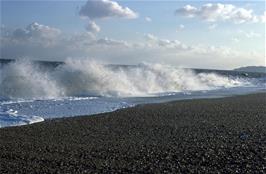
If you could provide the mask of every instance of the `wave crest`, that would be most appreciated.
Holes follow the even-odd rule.
[[[20,61],[16,61],[3,66],[0,69],[0,96],[11,98],[53,98],[69,96],[79,96],[83,95],[88,96],[113,96],[117,97],[140,96],[147,96],[160,93],[205,90],[209,90],[241,86],[250,84],[249,82],[243,79],[223,76],[213,73],[195,73],[194,71],[160,64],[140,64],[136,66],[110,66],[101,64],[94,61],[82,60],[69,60],[55,68],[41,68],[38,64],[22,60]]]

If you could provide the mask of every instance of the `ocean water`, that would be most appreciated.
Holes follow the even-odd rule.
[[[21,60],[0,63],[0,127],[16,126],[30,124],[54,118],[96,114],[134,106],[138,104],[166,102],[175,100],[222,97],[252,93],[265,90],[266,84],[266,74],[246,73],[227,71],[196,70],[180,68],[159,64],[140,64],[135,66],[117,65],[105,65],[93,61],[79,60],[68,60],[63,63],[54,62],[48,63]]]

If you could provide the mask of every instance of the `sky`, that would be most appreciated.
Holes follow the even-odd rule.
[[[145,0],[139,1],[125,0],[121,1],[109,0],[65,1],[58,0],[34,1],[27,1],[1,0],[1,36],[0,40],[1,58],[10,59],[26,58],[36,60],[61,61],[71,58],[76,59],[90,59],[106,63],[119,64],[136,64],[144,62],[169,64],[176,66],[198,68],[231,69],[241,66],[258,65],[265,65],[265,28],[266,14],[264,1],[153,1]]]

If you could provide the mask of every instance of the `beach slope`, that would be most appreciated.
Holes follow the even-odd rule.
[[[4,128],[0,129],[0,173],[113,173],[164,173],[219,173],[262,173],[266,172],[266,93],[215,99],[205,99],[189,100],[166,103],[142,105],[113,112],[91,116],[49,120],[44,122],[27,126]]]

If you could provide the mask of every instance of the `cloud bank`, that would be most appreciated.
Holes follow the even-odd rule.
[[[227,47],[207,45],[188,45],[181,41],[165,39],[159,37],[151,34],[146,34],[138,38],[137,42],[112,39],[113,38],[98,38],[90,32],[86,32],[68,35],[59,29],[34,22],[24,28],[10,29],[1,26],[1,33],[0,58],[13,58],[17,59],[25,57],[37,60],[64,60],[69,57],[76,58],[92,58],[109,63],[128,64],[136,64],[143,61],[164,63],[194,67],[200,67],[227,68],[234,67],[253,62],[256,64],[262,64],[264,60],[263,55],[257,54],[250,54],[236,51]]]
[[[231,4],[227,4],[215,3],[217,4],[207,3],[209,4],[205,4],[200,7],[196,7],[189,5],[183,6],[185,7],[180,8],[175,11],[175,14],[178,15],[184,16],[190,18],[198,18],[205,21],[211,22],[224,21],[228,21],[233,22],[238,24],[242,23],[253,22],[265,22],[265,12],[264,15],[258,16],[254,14],[253,10],[237,7]]]
[[[34,22],[30,24],[24,29],[19,28],[14,31],[13,34],[14,38],[21,39],[43,39],[47,40],[52,39],[60,34],[62,32],[58,29],[54,28],[40,24],[36,22]]]

